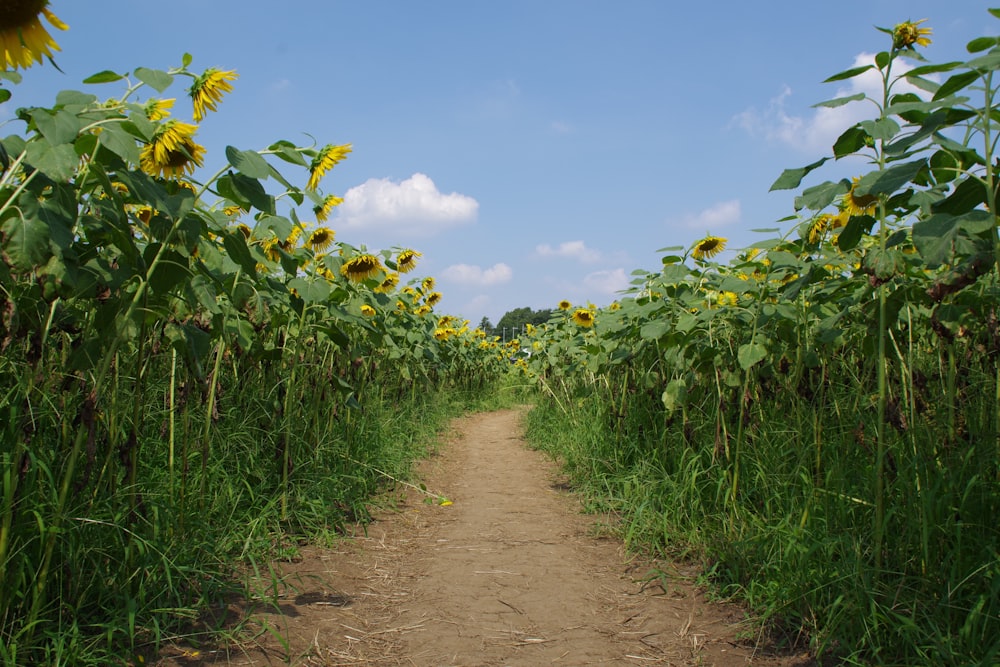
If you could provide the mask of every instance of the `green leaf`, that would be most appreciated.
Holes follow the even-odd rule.
[[[841,72],[830,77],[823,81],[823,83],[827,83],[849,79],[864,73],[874,68],[873,64],[864,66],[856,67]]]
[[[901,75],[907,78],[914,77],[921,77],[928,74],[944,72],[952,70],[965,64],[961,61],[951,61],[951,62],[921,66],[909,70]]]
[[[17,272],[26,273],[31,271],[40,266],[44,265],[53,254],[49,242],[49,226],[37,216],[22,214],[9,217],[0,227],[3,233],[3,243],[2,250],[3,260]]]
[[[890,141],[900,130],[900,126],[892,118],[882,118],[877,120],[862,121],[860,125],[871,137],[877,140]]]
[[[890,62],[891,58],[888,52],[883,51],[876,54],[875,59],[875,63],[879,70],[884,70]]]
[[[238,231],[233,231],[226,234],[223,238],[223,244],[228,255],[234,262],[240,266],[244,273],[251,277],[256,277],[256,261],[250,252],[242,233]]]
[[[855,188],[855,193],[860,196],[870,195],[889,194],[896,192],[903,185],[910,182],[927,163],[926,157],[911,162],[896,164],[884,170],[877,170],[869,173],[862,177]]]
[[[966,48],[969,53],[977,53],[988,49],[998,45],[998,41],[996,37],[979,37],[967,43]]]
[[[767,348],[763,345],[759,343],[750,343],[739,346],[737,356],[740,367],[745,371],[763,360],[767,357]]]
[[[987,189],[984,184],[975,178],[965,177],[947,197],[933,205],[932,213],[947,213],[953,215],[961,215],[987,202]]]
[[[803,191],[802,195],[796,197],[794,205],[796,210],[800,210],[804,208],[812,210],[820,210],[830,205],[838,196],[848,192],[851,183],[843,178],[840,182],[827,182],[814,186]]]
[[[142,82],[148,85],[160,93],[164,92],[173,82],[173,76],[166,72],[161,70],[156,70],[140,67],[134,71],[135,76]]]
[[[274,198],[267,194],[265,190],[258,180],[244,175],[240,173],[230,175],[233,187],[237,193],[257,209],[265,213],[274,214],[275,210],[275,205]]]
[[[189,67],[193,60],[192,54],[185,52],[182,56],[182,67],[186,68]]]
[[[681,379],[674,379],[669,382],[666,387],[661,396],[661,400],[668,415],[686,400],[687,390],[686,383]]]
[[[817,103],[812,105],[813,108],[821,107],[830,108],[834,108],[842,106],[852,102],[864,100],[866,97],[866,93],[858,93],[845,97],[837,98]]]
[[[847,251],[853,249],[865,235],[870,233],[876,221],[872,216],[856,216],[851,218],[838,236],[838,248],[843,251]]]
[[[670,323],[664,320],[652,320],[645,323],[640,329],[639,335],[642,339],[654,341],[658,340],[670,332]]]
[[[69,181],[74,175],[79,159],[72,144],[63,144],[52,147],[47,140],[29,142],[26,149],[26,159],[30,164],[53,180],[58,181]]]
[[[964,88],[973,82],[979,79],[980,73],[973,71],[959,73],[952,76],[939,87],[933,98],[935,101],[951,95]]]
[[[147,276],[150,287],[155,294],[166,295],[175,287],[185,282],[190,276],[187,258],[176,251],[171,249],[166,249],[151,275]],[[143,252],[146,265],[150,265],[161,247],[161,243],[151,243]]]
[[[777,180],[770,187],[769,191],[798,188],[802,180],[807,174],[823,165],[823,164],[831,158],[823,158],[802,168],[790,169],[784,170]]]
[[[302,155],[300,150],[293,144],[287,141],[282,140],[275,143],[268,147],[268,151],[272,152],[281,159],[292,164],[308,168],[310,164]]]
[[[261,155],[254,151],[242,151],[231,146],[227,146],[225,150],[227,159],[231,165],[241,173],[251,178],[258,179],[267,179],[272,173],[271,167]]]
[[[833,145],[833,153],[836,158],[840,158],[854,153],[858,151],[866,145],[866,141],[869,137],[868,133],[859,126],[855,126],[843,132]]]
[[[288,282],[288,289],[295,289],[301,299],[307,303],[321,302],[326,300],[330,296],[331,290],[330,284],[325,280],[314,280],[308,281],[302,278],[294,278]]]
[[[967,62],[965,66],[975,70],[995,70],[1000,68],[1000,52],[995,51]]]
[[[4,88],[0,88],[0,104],[4,103],[10,99],[12,95],[10,91]]]
[[[81,120],[74,114],[61,110],[53,113],[45,109],[36,109],[30,115],[41,133],[50,144],[54,146],[73,142],[76,138],[82,125]]]
[[[120,157],[128,164],[138,164],[140,160],[140,150],[134,137],[118,124],[108,124],[103,126],[103,131],[97,136],[100,144]]]
[[[109,83],[121,80],[126,77],[110,70],[104,70],[92,75],[83,80],[83,84],[98,84]]]
[[[977,234],[992,227],[994,223],[993,217],[988,211],[974,210],[960,216],[944,213],[936,214],[914,224],[912,236],[914,245],[927,263],[933,267],[951,261],[954,254],[968,255],[975,251],[976,245],[974,239],[969,238],[969,234]]]

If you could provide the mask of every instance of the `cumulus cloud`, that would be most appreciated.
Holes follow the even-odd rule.
[[[442,194],[429,176],[416,172],[408,179],[395,183],[388,179],[371,179],[345,192],[343,203],[338,208],[338,223],[346,229],[389,230],[400,235],[429,236],[448,228],[473,222],[478,214],[478,203],[474,198],[457,193]]]
[[[624,268],[615,268],[617,269],[604,270],[593,272],[584,277],[583,284],[590,292],[607,295],[615,294],[629,288],[630,282]]]
[[[460,283],[466,285],[489,286],[509,282],[513,274],[512,270],[507,264],[498,263],[491,267],[484,269],[476,265],[462,264],[453,265],[446,268],[440,273],[441,279],[449,282]]]
[[[535,250],[538,257],[557,257],[573,259],[587,263],[598,261],[600,258],[600,252],[586,247],[584,241],[577,240],[573,241],[564,242],[555,247],[548,244],[539,244]]]
[[[740,127],[751,135],[790,145],[808,153],[829,152],[836,139],[847,129],[860,121],[873,118],[874,108],[868,101],[858,101],[835,107],[816,107],[807,115],[794,115],[785,108],[792,94],[792,89],[785,85],[781,92],[769,101],[767,109],[750,108],[736,115],[730,125]],[[882,89],[881,77],[877,69],[873,68],[860,75],[847,80],[830,98],[839,98],[864,93],[875,99],[881,99]],[[874,64],[874,53],[861,53],[855,59],[853,67]],[[919,89],[902,80],[894,86],[894,93],[910,92],[921,94]],[[894,62],[894,73],[901,74],[912,67],[902,59]]]
[[[716,229],[739,222],[741,217],[741,205],[739,200],[730,200],[714,204],[696,214],[687,214],[682,220],[684,225],[690,228],[707,230]]]

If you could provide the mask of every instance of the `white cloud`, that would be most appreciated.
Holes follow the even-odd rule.
[[[507,264],[498,263],[487,269],[474,265],[462,264],[453,265],[446,268],[440,274],[442,280],[467,285],[487,286],[505,283],[510,281],[513,274],[512,270]]]
[[[540,257],[558,257],[574,259],[582,262],[589,263],[600,260],[600,252],[586,247],[584,241],[577,240],[565,242],[554,248],[548,244],[541,244],[535,247],[536,254]]]
[[[785,85],[780,94],[770,100],[767,109],[762,110],[752,107],[734,116],[730,124],[740,127],[752,136],[760,136],[768,140],[787,144],[808,153],[828,153],[836,139],[846,130],[860,121],[873,118],[876,112],[875,108],[868,100],[856,101],[836,107],[815,107],[808,116],[790,114],[785,108],[793,90]],[[882,98],[882,85],[881,76],[877,69],[873,68],[861,74],[845,81],[846,85],[836,90],[830,99],[846,97],[860,93],[864,93],[877,100]],[[921,94],[920,90],[903,79],[894,84],[893,93],[912,92]],[[874,64],[874,53],[861,53],[856,57],[852,67]],[[904,61],[896,59],[893,70],[897,76],[912,67]]]
[[[338,223],[347,229],[370,229],[390,230],[395,234],[415,236],[429,236],[448,228],[473,222],[478,214],[478,203],[474,198],[457,193],[445,194],[439,192],[433,181],[426,174],[416,173],[409,178],[398,183],[385,179],[371,179],[348,190],[344,196],[344,201],[338,208]]]
[[[583,282],[584,286],[593,292],[606,295],[612,295],[628,288],[630,283],[629,279],[624,268],[617,268],[617,269],[597,271],[589,274],[583,278]]]
[[[690,228],[709,230],[716,229],[739,222],[741,217],[741,205],[739,200],[730,200],[714,204],[696,214],[685,215],[682,220],[683,224]]]

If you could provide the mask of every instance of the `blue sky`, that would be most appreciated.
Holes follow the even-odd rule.
[[[820,82],[888,47],[888,37],[873,28],[927,18],[934,42],[922,52],[934,63],[965,58],[964,44],[982,34],[999,34],[1000,23],[986,12],[989,3],[970,1],[876,0],[673,3],[662,0],[355,1],[301,0],[279,3],[244,0],[102,1],[52,0],[50,7],[71,29],[53,33],[63,50],[55,57],[62,74],[48,64],[27,70],[11,101],[0,107],[0,122],[10,121],[17,106],[50,105],[59,89],[85,89],[101,97],[118,97],[119,85],[83,86],[82,79],[100,70],[170,69],[190,52],[195,72],[212,66],[239,72],[234,91],[202,123],[196,139],[207,147],[206,172],[225,166],[224,148],[261,149],[281,138],[301,145],[351,142],[354,152],[323,179],[322,190],[347,199],[330,222],[339,240],[373,249],[405,245],[424,253],[417,274],[435,276],[444,298],[437,309],[478,322],[517,307],[549,308],[562,299],[605,306],[626,287],[633,269],[656,269],[663,246],[688,246],[709,233],[728,238],[730,250],[764,238],[750,229],[779,227],[776,221],[793,213],[794,191],[767,192],[783,169],[802,166],[827,154],[836,136],[867,113],[862,103],[818,111],[812,105],[866,85],[863,79],[824,85]],[[808,183],[860,173],[863,165],[834,164],[812,175]],[[166,92],[178,98],[174,116],[190,120],[182,83]],[[305,185],[306,174],[278,163],[284,174]]]

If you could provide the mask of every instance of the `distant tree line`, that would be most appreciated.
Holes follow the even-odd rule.
[[[526,324],[539,325],[546,323],[551,315],[551,309],[533,310],[527,306],[507,311],[494,326],[486,316],[482,318],[479,327],[490,336],[501,336],[507,340],[522,333]]]

